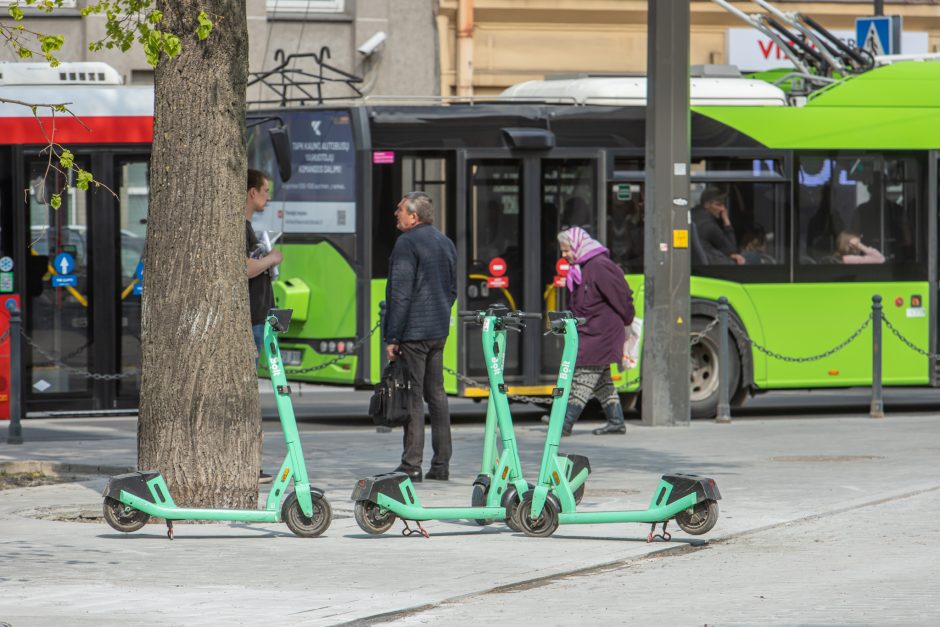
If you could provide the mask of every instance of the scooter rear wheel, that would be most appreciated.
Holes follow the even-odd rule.
[[[542,512],[537,518],[532,518],[531,513],[532,502],[534,495],[534,491],[529,491],[523,498],[517,509],[517,519],[521,529],[529,537],[547,537],[553,535],[559,524],[559,510],[553,498],[546,499]]]
[[[121,532],[126,533],[137,531],[146,525],[150,518],[148,514],[128,506],[111,497],[105,497],[103,505],[103,515],[107,523],[114,529]]]
[[[357,501],[354,508],[354,514],[357,523],[363,531],[373,535],[381,535],[390,529],[396,520],[396,515],[389,510],[385,510],[373,502],[367,501]]]
[[[717,501],[711,500],[705,500],[695,505],[691,511],[687,510],[680,512],[676,515],[676,521],[678,525],[682,530],[691,535],[701,535],[706,533],[712,529],[717,522],[719,515],[719,510]]]
[[[325,497],[321,497],[315,494],[311,494],[313,507],[313,517],[308,517],[303,513],[295,492],[292,492],[285,500],[282,506],[282,519],[293,533],[300,537],[315,537],[320,535],[328,529],[332,520],[332,512],[330,504]]]

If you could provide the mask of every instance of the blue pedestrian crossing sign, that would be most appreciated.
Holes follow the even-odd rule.
[[[858,48],[866,50],[875,56],[896,54],[900,54],[901,16],[876,16],[874,17],[856,18],[856,39]]]

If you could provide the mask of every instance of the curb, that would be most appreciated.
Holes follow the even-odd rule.
[[[74,475],[115,475],[135,471],[134,467],[68,463],[40,460],[19,460],[15,461],[0,462],[0,472],[9,474],[38,473],[49,476]]]

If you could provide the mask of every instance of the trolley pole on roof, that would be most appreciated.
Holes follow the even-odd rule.
[[[644,343],[642,367],[642,420],[644,425],[688,425],[690,420],[690,263],[689,202],[690,120],[689,106],[690,88],[689,52],[690,0],[648,0],[648,49],[646,139],[644,263],[645,281],[644,306]]]

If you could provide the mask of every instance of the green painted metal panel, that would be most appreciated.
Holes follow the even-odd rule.
[[[279,267],[280,279],[300,278],[309,289],[306,319],[292,320],[288,332],[280,337],[281,350],[300,350],[302,357],[301,365],[286,366],[288,378],[294,380],[343,384],[354,384],[358,356],[350,356],[321,370],[298,374],[291,371],[316,366],[335,358],[337,354],[322,354],[307,342],[291,342],[292,338],[305,340],[353,338],[357,336],[356,272],[338,250],[328,242],[284,244],[277,247],[284,253],[284,260]],[[258,373],[267,377],[267,370],[261,367]],[[289,290],[275,290],[276,294],[287,294]]]

